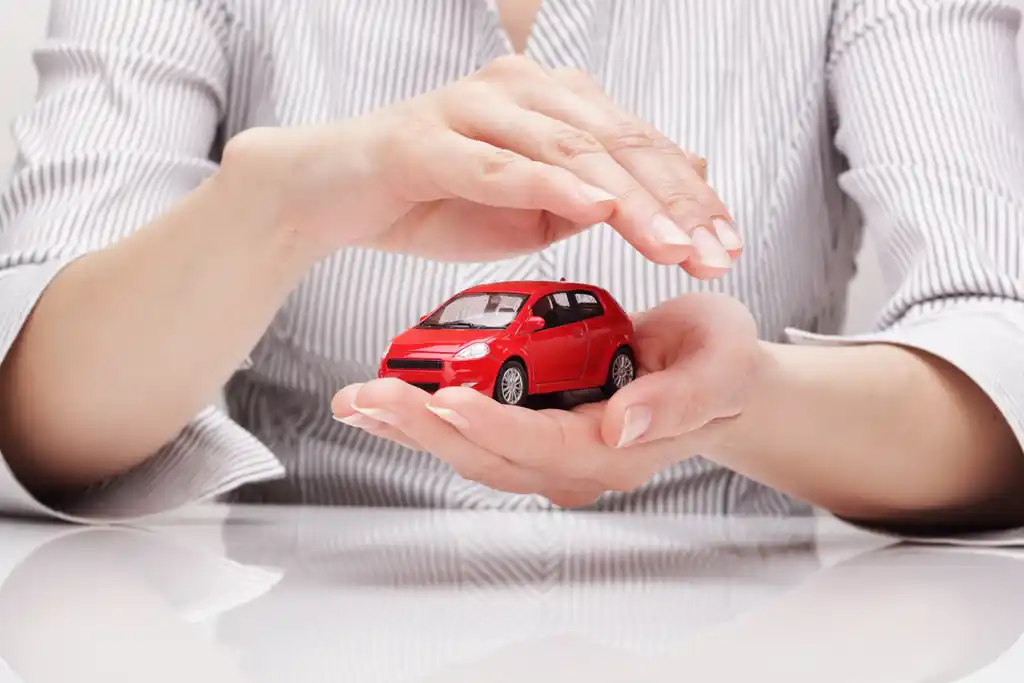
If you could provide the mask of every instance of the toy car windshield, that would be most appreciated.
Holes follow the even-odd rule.
[[[509,326],[515,319],[527,298],[526,294],[491,292],[465,294],[457,296],[420,322],[418,328],[445,329],[503,329]]]

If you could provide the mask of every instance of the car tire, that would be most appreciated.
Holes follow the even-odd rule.
[[[525,404],[528,398],[528,384],[525,366],[517,360],[509,360],[504,363],[499,370],[496,378],[493,395],[496,401],[503,404],[521,406]]]
[[[634,355],[630,348],[624,346],[616,350],[610,362],[605,383],[601,388],[606,397],[610,397],[636,377],[636,364]]]

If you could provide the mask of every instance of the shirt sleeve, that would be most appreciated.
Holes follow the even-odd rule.
[[[869,334],[841,337],[789,330],[793,342],[824,345],[890,343],[924,351],[948,361],[979,385],[999,409],[1020,442],[1024,445],[1024,98],[1016,44],[1022,11],[1010,0],[839,0],[836,4],[827,71],[829,91],[836,116],[835,144],[849,164],[838,180],[843,191],[852,199],[879,249],[879,258],[891,297],[879,315],[878,329]],[[1024,529],[955,540],[1024,544]]]
[[[230,20],[220,2],[192,1],[105,0],[101,2],[53,1],[46,39],[33,54],[40,81],[34,107],[11,127],[18,153],[9,182],[0,196],[0,362],[5,357],[43,291],[62,268],[84,254],[109,246],[159,215],[208,177],[217,167],[209,158],[229,95],[230,65],[224,48]],[[0,454],[0,513],[46,515],[77,521],[118,520],[152,514],[219,494],[247,482],[280,476],[283,468],[259,442],[212,404],[200,412],[174,439],[133,471],[60,501],[41,501],[19,483]]]

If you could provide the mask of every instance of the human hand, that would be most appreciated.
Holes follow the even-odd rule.
[[[494,259],[538,250],[596,223],[606,222],[650,260],[663,264],[681,264],[694,277],[713,277],[724,272],[743,247],[726,208],[706,182],[703,160],[681,149],[650,125],[617,107],[586,74],[567,70],[548,71],[524,57],[505,57],[447,87],[345,122],[290,128],[260,128],[243,132],[230,141],[223,156],[222,173],[256,201],[265,202],[291,232],[312,236],[322,256],[344,246],[360,246],[450,261]]]
[[[415,449],[428,451],[452,466],[461,476],[510,493],[538,493],[567,508],[589,504],[606,491],[628,491],[639,487],[668,465],[713,448],[728,436],[732,418],[739,416],[768,362],[749,311],[738,301],[725,295],[693,294],[676,298],[634,317],[638,377],[605,402],[584,404],[571,410],[537,410],[500,404],[472,389],[456,387],[442,389],[432,396],[398,380],[385,378],[343,388],[331,401],[335,418]]]

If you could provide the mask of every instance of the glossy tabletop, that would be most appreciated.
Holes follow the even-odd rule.
[[[264,683],[359,682],[616,681],[955,682],[1024,682],[1024,555],[1010,550],[901,545],[825,518],[701,518],[565,513],[519,513],[211,506],[195,508],[134,528],[90,528],[8,521],[0,525],[0,681],[222,681]]]

